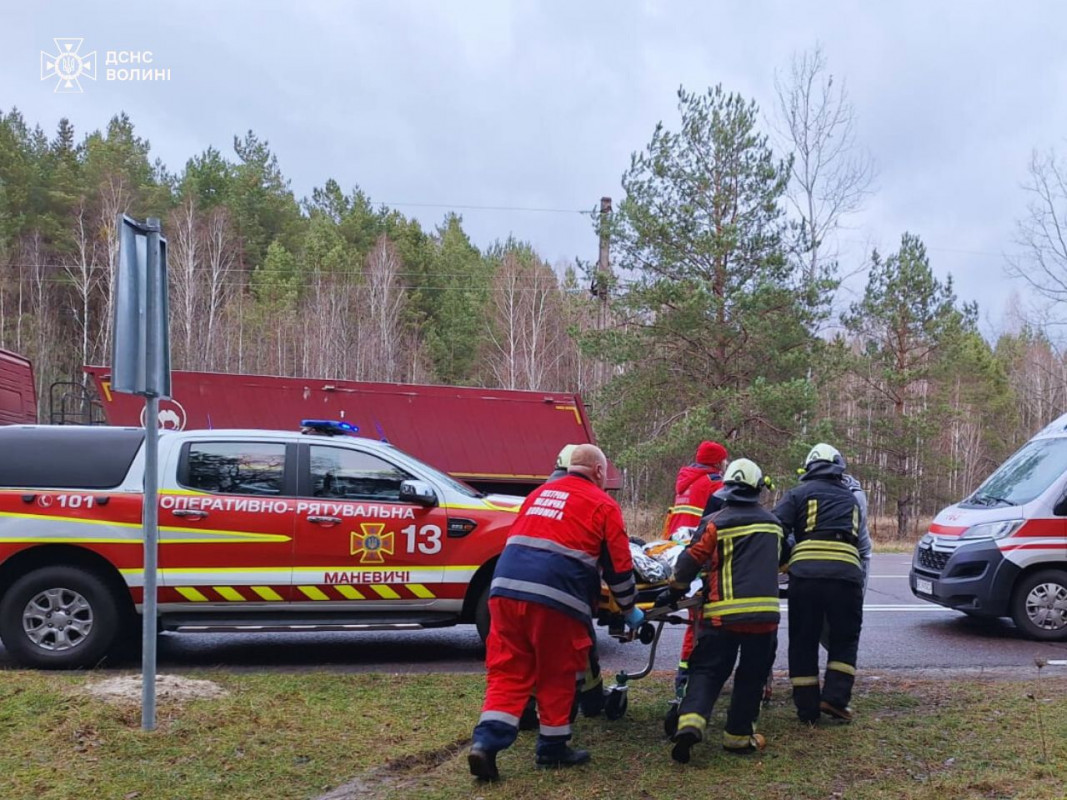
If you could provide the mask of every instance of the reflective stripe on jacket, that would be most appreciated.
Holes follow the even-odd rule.
[[[539,487],[526,498],[495,569],[490,591],[490,597],[509,597],[548,606],[590,624],[600,593],[601,573],[621,609],[628,610],[636,600],[632,560],[621,512],[616,502],[591,481],[577,474],[569,475]]]
[[[745,625],[755,623],[779,623],[780,617],[777,580],[782,530],[777,518],[757,504],[727,504],[723,509],[702,521],[691,545],[678,558],[672,580],[679,587],[688,585],[703,567],[708,569],[703,617],[706,623],[715,626]]]
[[[861,510],[855,495],[842,478],[843,467],[819,461],[803,475],[799,485],[790,490],[773,510],[781,522],[787,537],[785,552],[791,575],[806,578],[831,578],[863,583],[863,568],[858,548]]]
[[[691,464],[681,468],[676,479],[676,492],[674,503],[670,508],[664,524],[663,538],[668,538],[681,527],[696,527],[700,521],[710,497],[723,486],[722,478],[717,469],[698,464]]]

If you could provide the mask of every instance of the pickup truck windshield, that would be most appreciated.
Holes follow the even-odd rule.
[[[1008,505],[1022,505],[1036,498],[1067,470],[1067,438],[1060,437],[1031,441],[999,467],[976,491],[961,504],[970,507],[1000,507]]]

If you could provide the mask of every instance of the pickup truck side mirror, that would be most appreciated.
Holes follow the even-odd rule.
[[[406,480],[401,483],[399,491],[399,498],[401,502],[406,502],[413,503],[424,506],[435,506],[438,501],[437,495],[431,486],[423,481],[413,480]]]

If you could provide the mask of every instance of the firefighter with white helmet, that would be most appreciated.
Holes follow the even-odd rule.
[[[774,510],[787,536],[783,556],[789,567],[789,671],[798,718],[813,725],[823,714],[847,722],[852,720],[851,699],[862,620],[864,571],[860,551],[861,508],[856,496],[844,478],[845,461],[838,450],[825,442],[815,445],[806,457],[800,483],[788,492]],[[828,658],[825,676],[820,690],[818,649],[825,622],[827,629]]]
[[[679,707],[672,759],[687,764],[692,746],[702,740],[711,710],[726,680],[734,672],[734,685],[723,736],[723,748],[731,753],[746,754],[764,748],[764,738],[755,731],[765,679],[774,659],[777,627],[780,619],[777,579],[783,530],[776,517],[760,505],[760,491],[766,484],[759,466],[747,459],[737,459],[726,468],[724,486],[718,493],[725,507],[702,520],[691,544],[677,559],[670,587],[657,596],[656,605],[671,605],[684,595],[695,576],[707,568],[703,608],[697,629],[696,644],[689,658],[689,681]]]

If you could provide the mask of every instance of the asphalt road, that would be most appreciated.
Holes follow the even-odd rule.
[[[230,670],[293,670],[322,669],[341,672],[375,671],[396,672],[481,672],[485,652],[472,625],[433,630],[364,632],[278,633],[168,633],[160,636],[158,657],[159,669],[219,668]],[[1023,670],[1029,676],[1036,658],[1067,661],[1067,643],[1039,643],[1022,638],[1008,620],[982,621],[916,599],[906,585],[911,555],[877,554],[874,558],[866,599],[859,660],[861,670]],[[650,649],[636,642],[620,643],[607,636],[605,629],[598,629],[602,665],[608,675],[623,668],[632,672],[646,664]],[[683,626],[667,626],[660,640],[656,669],[673,669],[681,645]],[[785,670],[788,641],[787,627],[783,618],[776,669]],[[0,647],[0,669],[15,666]],[[114,668],[138,668],[139,661],[114,663]],[[1057,667],[1057,672],[1067,673],[1067,667]]]

